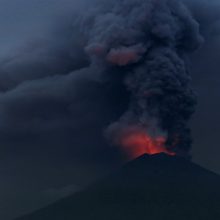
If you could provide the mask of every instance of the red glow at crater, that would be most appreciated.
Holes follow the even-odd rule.
[[[123,135],[120,140],[120,146],[122,146],[122,150],[125,152],[128,157],[128,159],[133,159],[144,154],[149,154],[151,155],[161,153],[166,153],[166,154],[174,156],[176,154],[173,152],[168,151],[165,146],[166,138],[162,136],[152,137],[144,132],[142,131],[132,131],[134,132],[129,132]]]

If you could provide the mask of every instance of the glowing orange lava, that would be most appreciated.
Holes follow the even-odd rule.
[[[144,154],[149,154],[151,155],[161,153],[165,153],[171,155],[175,155],[175,153],[173,152],[168,151],[165,146],[166,138],[162,136],[155,137],[151,137],[151,136],[142,131],[141,131],[132,132],[124,135],[123,136],[120,141],[120,144],[127,155],[129,159],[133,159]]]

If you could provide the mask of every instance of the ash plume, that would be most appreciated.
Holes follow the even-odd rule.
[[[127,89],[130,99],[127,109],[121,117],[107,128],[107,135],[111,137],[113,141],[118,139],[121,134],[129,127],[135,127],[140,130],[145,131],[151,135],[156,135],[155,132],[166,136],[166,144],[167,149],[178,154],[185,154],[189,151],[191,143],[190,128],[189,130],[188,122],[195,109],[196,101],[195,95],[190,84],[190,77],[187,62],[187,56],[197,48],[202,41],[199,31],[199,26],[185,6],[180,1],[172,0],[133,0],[125,1],[121,0],[112,2],[91,12],[81,20],[82,33],[87,37],[87,43],[86,50],[94,63],[102,68],[102,75],[108,78],[108,75],[117,73],[122,75],[123,86]]]
[[[89,3],[90,11],[80,8],[78,17],[74,12],[70,19],[57,23],[50,33],[44,33],[44,39],[33,39],[23,47],[17,49],[0,61],[0,137],[3,148],[2,153],[9,151],[20,142],[20,146],[28,149],[32,147],[36,148],[35,140],[39,141],[39,146],[52,146],[61,150],[60,145],[70,146],[74,155],[83,155],[85,151],[93,158],[103,151],[108,152],[108,156],[117,154],[118,148],[102,148],[105,143],[103,131],[114,144],[118,144],[120,137],[133,131],[141,134],[146,133],[153,137],[165,139],[167,148],[179,154],[184,154],[188,152],[191,140],[188,122],[195,109],[196,101],[194,93],[191,86],[188,63],[188,57],[200,44],[202,40],[199,31],[199,24],[202,28],[202,33],[205,37],[211,34],[217,38],[210,29],[217,26],[219,18],[218,7],[212,4],[205,4],[205,10],[196,10],[204,5],[204,1],[146,0],[112,1],[96,0]],[[99,147],[89,148],[90,142]],[[202,51],[206,54],[206,48]],[[197,53],[201,55],[201,49]],[[113,157],[112,161],[118,160]],[[206,7],[210,6],[207,12]],[[193,78],[197,80],[199,76]]]

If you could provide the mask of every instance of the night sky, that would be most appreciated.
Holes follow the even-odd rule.
[[[96,8],[97,3],[93,1],[63,0],[0,0],[0,42],[1,46],[0,55],[0,175],[0,219],[8,220],[35,209],[75,192],[120,166],[124,161],[124,156],[118,148],[109,144],[105,136],[104,129],[121,116],[127,102],[125,89],[106,83],[100,83],[98,72],[95,67],[88,70],[89,60],[83,49],[84,42],[75,25],[76,18],[90,8]],[[193,140],[191,153],[193,161],[207,168],[220,174],[219,145],[220,117],[220,64],[219,60],[220,52],[220,3],[216,0],[182,0],[189,9],[194,18],[199,24],[204,41],[198,50],[189,56],[188,60],[191,71],[192,81],[198,101],[195,113],[190,122]]]

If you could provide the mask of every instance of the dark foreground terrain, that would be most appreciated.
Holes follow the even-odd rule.
[[[83,191],[61,200],[43,209],[17,219],[18,220],[137,220],[141,219],[152,220],[215,220],[220,220],[220,176],[208,171],[189,161],[179,157],[174,157],[163,154],[158,154],[153,156],[145,155],[129,163],[120,170],[114,174]]]

